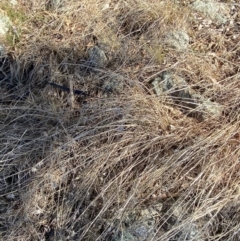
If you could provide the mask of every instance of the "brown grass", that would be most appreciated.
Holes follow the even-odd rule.
[[[51,5],[49,1],[30,1],[20,0],[18,10],[24,21],[14,23],[22,30],[18,41],[7,43],[9,55],[1,58],[8,81],[1,81],[0,124],[0,240],[114,240],[124,227],[127,215],[134,210],[142,210],[160,203],[164,206],[156,220],[154,240],[177,240],[181,232],[193,224],[197,226],[202,240],[231,240],[236,241],[240,239],[240,174],[239,91],[239,37],[236,24],[226,33],[217,31],[218,27],[213,25],[213,30],[205,29],[199,30],[186,0],[178,4],[173,1],[109,1],[109,7],[102,11],[107,5],[104,1],[63,1],[58,5]],[[200,94],[222,105],[224,109],[220,117],[208,116],[202,120],[186,116],[172,100],[166,97],[156,97],[146,80],[172,66],[175,73],[183,77]],[[94,45],[94,38],[108,47],[109,64],[103,69],[88,72],[84,67],[88,48]],[[183,29],[191,36],[191,44],[188,51],[180,52],[166,46],[160,41],[170,29]],[[87,91],[91,96],[72,100],[68,94],[54,89],[46,85],[46,80],[68,86],[71,79],[74,88]],[[106,94],[103,90],[103,82],[115,73],[123,76],[124,89],[116,94]],[[29,90],[28,99],[9,101]],[[172,226],[168,224],[174,217],[179,220]]]

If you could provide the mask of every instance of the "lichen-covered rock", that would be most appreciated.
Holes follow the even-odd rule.
[[[65,0],[48,0],[46,4],[47,8],[47,9],[51,9],[55,10],[64,6]]]
[[[122,92],[124,85],[124,78],[120,75],[115,74],[111,75],[104,81],[103,86],[103,92],[107,94],[115,93],[118,94]]]
[[[14,6],[16,6],[18,3],[18,1],[16,0],[10,0],[9,3]]]
[[[208,99],[206,100],[207,99],[202,99],[202,104],[200,105],[200,109],[204,112],[205,112],[212,116],[220,116],[222,114],[223,108],[222,106],[215,102],[213,102]]]
[[[140,224],[136,224],[127,229],[123,230],[123,232],[116,237],[115,238],[114,240],[117,241],[146,241],[151,239],[147,239],[149,235],[149,227],[145,224],[147,223],[138,223]]]
[[[6,49],[4,45],[0,43],[0,57],[7,55],[6,54]]]
[[[174,48],[179,51],[187,49],[189,44],[190,39],[187,33],[183,31],[172,31],[167,34],[166,35],[164,39],[164,43],[168,46]]]
[[[95,47],[91,47],[88,51],[88,58],[89,56],[88,60],[89,64],[94,67],[104,67],[107,63],[108,60],[106,55],[104,51],[97,46],[93,46]]]
[[[3,11],[2,13],[0,10],[0,37],[4,37],[9,30],[11,25],[12,25],[12,24],[8,16],[5,15]]]
[[[210,101],[194,91],[183,78],[169,72],[165,72],[159,77],[155,78],[152,82],[153,89],[157,96],[161,96],[166,95],[170,97],[180,108],[183,112],[188,114],[190,116],[201,118],[209,116],[215,117],[219,117],[222,112],[222,106],[215,102]]]
[[[188,241],[193,240],[202,241],[206,240],[203,237],[202,232],[201,234],[201,229],[199,229],[197,225],[193,223],[190,223],[186,226],[188,227],[184,227],[179,238],[178,237],[178,241],[183,241],[190,240]]]
[[[190,5],[192,9],[201,13],[215,21],[218,24],[223,24],[227,22],[229,14],[229,9],[227,5],[223,3],[221,3],[211,0],[196,0]]]
[[[152,83],[154,90],[158,96],[162,95],[163,93],[168,95],[171,96],[174,101],[177,102],[183,106],[191,108],[196,108],[197,106],[196,102],[193,97],[191,91],[192,93],[192,90],[185,80],[182,78],[176,75],[170,73],[164,72],[161,77],[156,78]]]
[[[147,241],[154,240],[155,234],[156,233],[155,226],[157,222],[157,217],[161,215],[160,214],[162,210],[163,205],[160,203],[156,205],[155,206],[136,211],[133,211],[129,213],[123,218],[122,223],[124,223],[126,227],[124,227],[121,231],[117,233],[113,239],[115,241]]]
[[[201,230],[197,223],[198,222],[189,222],[183,225],[182,226],[183,219],[182,221],[183,215],[183,213],[186,214],[186,212],[181,205],[175,205],[171,208],[172,210],[172,215],[170,219],[174,221],[172,222],[168,222],[169,226],[169,230],[174,229],[176,229],[180,231],[175,235],[174,240],[181,241],[189,241],[194,240],[198,241],[202,241],[205,239],[203,239]],[[178,226],[181,226],[181,228],[178,228]]]

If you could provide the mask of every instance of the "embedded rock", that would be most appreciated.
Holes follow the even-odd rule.
[[[133,211],[129,213],[123,218],[123,222],[121,223],[124,223],[126,227],[116,234],[113,240],[116,241],[147,241],[154,240],[155,234],[156,233],[155,226],[157,222],[157,217],[161,215],[160,214],[162,210],[163,205],[160,203],[156,205],[155,206],[143,209],[139,211]]]
[[[215,21],[218,24],[223,24],[227,22],[229,14],[229,10],[226,4],[217,2],[212,0],[195,0],[190,6],[192,9],[201,13]]]
[[[107,63],[108,60],[104,51],[97,46],[93,46],[95,47],[91,47],[88,51],[88,55],[89,57],[88,61],[91,66],[96,67],[104,67]]]
[[[108,94],[112,93],[116,93],[118,94],[122,92],[124,86],[123,85],[123,80],[124,80],[122,76],[121,75],[113,74],[114,75],[110,75],[104,82],[103,87],[103,92]]]
[[[49,0],[47,3],[47,8],[50,9],[51,9],[55,10],[64,6],[65,0]]]
[[[174,48],[179,51],[187,49],[187,48],[189,44],[190,39],[188,35],[188,34],[183,31],[172,31],[167,34],[164,39],[164,43],[168,46]]]
[[[216,116],[216,117],[221,115],[222,114],[223,108],[222,106],[215,102],[213,102],[207,99],[208,100],[203,100],[201,106],[200,104],[200,109],[204,112],[205,112],[212,116]]]
[[[9,30],[12,24],[8,16],[7,16],[2,12],[0,10],[0,37],[2,37],[6,35],[6,34]]]
[[[14,6],[16,6],[18,4],[17,0],[10,0],[9,3]]]
[[[6,56],[6,49],[4,45],[2,44],[0,44],[0,57],[5,56]]]
[[[172,98],[175,102],[177,102],[183,106],[191,108],[196,108],[197,106],[196,102],[193,97],[191,92],[192,92],[191,88],[188,85],[186,81],[182,78],[176,75],[171,74],[166,72],[164,72],[161,77],[157,77],[152,83],[154,90],[158,96],[163,95],[161,94],[166,94]]]
[[[222,112],[222,106],[215,102],[213,102],[208,99],[206,99],[202,96],[194,91],[183,78],[168,72],[164,72],[160,77],[155,78],[152,82],[153,89],[157,96],[161,96],[166,95],[170,97],[177,105],[182,111],[190,116],[200,118],[204,118],[208,116],[215,117],[219,117]]]

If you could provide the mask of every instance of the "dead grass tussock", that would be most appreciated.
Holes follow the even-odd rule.
[[[84,2],[74,1],[69,2],[61,1],[56,5],[41,1],[27,2],[21,0],[21,5],[24,12],[29,17],[25,23],[20,40],[14,47],[14,58],[10,60],[12,69],[7,76],[17,88],[13,89],[4,83],[1,90],[0,119],[0,147],[1,151],[0,174],[0,237],[7,240],[113,240],[126,224],[126,218],[132,210],[139,210],[162,203],[164,208],[156,220],[156,240],[173,240],[188,228],[190,224],[197,225],[203,237],[208,240],[236,240],[239,235],[239,208],[240,204],[239,173],[239,129],[238,72],[239,62],[237,58],[238,51],[236,41],[213,32],[206,32],[202,35],[187,21],[190,11],[185,4],[184,9],[172,1],[109,2],[109,8],[101,1]],[[209,117],[201,121],[188,117],[168,98],[158,98],[143,84],[139,82],[177,63],[174,72],[186,78],[187,82],[199,93],[223,105],[224,110],[220,118]],[[86,50],[94,44],[94,38],[109,45],[110,51],[115,53],[107,68],[99,71],[86,71],[84,64],[87,58]],[[184,27],[191,35],[192,41],[189,52],[181,53],[163,45],[158,39],[164,37],[167,29]],[[74,81],[74,88],[91,92],[89,97],[76,99],[73,107],[69,101],[69,94],[59,92],[46,85],[46,81],[53,81],[59,84],[69,85],[69,77]],[[112,74],[122,74],[124,78],[124,90],[117,95],[104,93],[102,82]],[[8,102],[6,101],[30,89],[30,94],[26,100]],[[149,40],[148,47],[152,49],[160,49],[160,60],[148,49],[145,40]],[[175,219],[179,221],[171,223]]]

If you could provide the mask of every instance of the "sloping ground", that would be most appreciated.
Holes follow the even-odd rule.
[[[240,97],[239,70],[240,58],[239,33],[240,25],[239,4],[234,1],[152,1],[53,1],[21,1],[14,7],[6,2],[0,4],[3,13],[8,16],[13,25],[2,41],[0,68],[0,141],[0,240],[109,240],[113,241],[186,240],[240,240],[240,146],[239,119]],[[83,91],[86,95],[78,94],[74,90]]]

